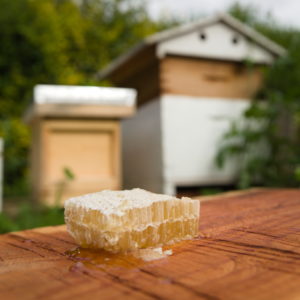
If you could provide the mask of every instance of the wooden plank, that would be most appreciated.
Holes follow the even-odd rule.
[[[300,190],[292,190],[278,189],[274,190],[252,190],[246,193],[215,197],[213,201],[203,201],[201,208],[201,217],[199,238],[172,246],[174,254],[167,258],[150,262],[140,262],[130,265],[130,260],[126,261],[127,265],[98,263],[97,254],[90,252],[80,255],[72,255],[67,251],[77,246],[63,226],[42,228],[8,234],[0,236],[0,294],[2,299],[89,299],[93,298],[112,299],[119,297],[123,299],[225,299],[300,299]]]
[[[159,96],[159,61],[156,56],[155,47],[153,46],[147,48],[139,53],[128,61],[119,69],[115,72],[110,73],[107,79],[108,79],[116,86],[133,88],[137,90],[137,104],[140,105],[154,99]]]
[[[72,119],[76,118],[87,119],[100,119],[98,118],[107,119],[118,119],[130,117],[134,115],[135,111],[135,107],[129,106],[107,105],[93,105],[91,104],[87,105],[83,104],[77,105],[79,104],[49,103],[45,104],[36,104],[30,107],[25,114],[24,119],[25,122],[35,127],[35,122],[40,120],[40,118],[61,118]]]
[[[265,191],[268,189],[266,188],[252,188],[245,190],[241,190],[229,191],[221,193],[216,194],[194,197],[192,198],[201,200],[201,203],[208,201],[211,201],[220,199],[220,197],[223,199],[227,198],[240,196],[249,195],[252,193],[256,193],[258,191]]]
[[[139,106],[149,101],[154,99],[159,96],[159,64],[157,60],[156,60],[148,64],[150,65],[145,66],[141,69],[136,70],[135,73],[130,74],[130,76],[122,78],[122,80],[114,83],[118,86],[124,87],[133,88],[137,90],[137,103]]]
[[[161,62],[160,82],[162,94],[175,94],[199,97],[214,97],[238,99],[251,99],[261,86],[263,79],[262,66],[255,66],[250,69],[241,63],[187,57],[171,56],[166,56]]]
[[[145,70],[156,61],[157,61],[156,52],[156,48],[153,44],[153,46],[145,48],[143,50],[138,52],[137,55],[132,56],[129,60],[128,60],[119,68],[118,68],[112,72],[111,72],[103,79],[107,79],[110,80],[115,84],[117,84],[138,73],[142,71],[140,70]]]

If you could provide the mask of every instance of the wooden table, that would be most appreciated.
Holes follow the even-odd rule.
[[[77,246],[66,231],[66,226],[50,227],[12,233],[0,236],[0,299],[182,299],[206,299],[210,300],[221,299],[300,299],[300,190],[253,190],[245,193],[229,194],[206,199],[202,203],[200,234],[198,239],[182,243],[174,247],[172,256],[149,263],[145,262],[131,267],[118,265],[95,264],[91,258],[86,259],[66,254],[66,251]]]

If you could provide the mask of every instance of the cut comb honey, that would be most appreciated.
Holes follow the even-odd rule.
[[[197,236],[198,232],[200,205],[199,201],[184,197],[180,199],[172,196],[156,194],[140,189],[132,189],[134,190],[114,191],[105,190],[101,192],[75,197],[70,199],[65,202],[65,220],[68,230],[78,244],[82,247],[87,248],[102,249],[113,252],[124,252],[142,248],[157,247],[168,244],[172,244],[181,240],[190,239]]]

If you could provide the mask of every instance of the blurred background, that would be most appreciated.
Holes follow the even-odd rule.
[[[136,114],[125,121],[119,120],[122,124],[123,146],[118,150],[123,157],[123,161],[118,162],[124,174],[115,188],[139,186],[158,192],[167,192],[179,195],[206,195],[228,190],[255,187],[300,187],[300,20],[296,13],[300,9],[298,1],[241,1],[235,2],[224,0],[213,1],[103,0],[1,0],[0,21],[0,134],[3,144],[1,155],[2,177],[2,211],[0,215],[0,233],[29,228],[63,223],[63,210],[61,206],[64,190],[80,176],[80,166],[77,171],[68,165],[61,167],[61,178],[51,206],[33,196],[32,178],[43,177],[43,173],[33,174],[37,168],[31,168],[30,157],[35,139],[32,135],[39,123],[24,123],[24,114],[34,99],[33,91],[37,84],[119,87],[134,88],[138,92]],[[141,62],[151,59],[151,68],[158,65],[157,58],[151,56],[151,47],[141,48],[139,57],[129,50],[152,34],[187,24],[196,24],[212,16],[217,12],[226,12],[246,26],[241,28],[240,23],[227,26],[240,34],[231,41],[236,45],[240,38],[264,48],[273,58],[267,62],[241,58],[233,60],[235,65],[227,65],[228,60],[222,58],[223,47],[215,43],[214,49],[219,51],[214,58],[201,56],[196,63],[180,51],[175,55],[162,55],[159,60],[166,59],[157,69],[147,69]],[[245,106],[214,106],[210,109],[236,111],[233,119],[231,114],[217,114],[207,123],[194,123],[179,134],[183,136],[192,136],[191,140],[197,140],[197,131],[186,129],[199,126],[205,126],[201,136],[214,135],[214,130],[218,132],[216,138],[205,145],[205,138],[178,152],[168,150],[160,157],[153,158],[147,151],[160,144],[176,146],[177,134],[190,120],[190,116],[197,120],[197,111],[185,112],[183,108],[166,107],[172,94],[179,101],[186,101],[182,97],[226,98],[242,100],[250,99]],[[176,117],[172,112],[176,109],[182,113],[180,121],[170,121],[170,134],[161,136],[163,129],[159,128],[154,133],[144,132],[145,141],[140,135],[144,127],[148,128],[157,123],[157,114],[152,109],[152,99],[159,99],[164,107],[158,114],[165,114],[166,121]],[[170,74],[177,74],[172,87],[163,85],[144,96],[145,91],[157,83],[154,79],[142,77],[153,72],[163,82],[167,80],[160,72],[171,69]],[[199,81],[198,86],[196,71],[190,71],[196,65],[204,69],[211,88],[201,94],[206,85]],[[198,164],[213,158],[213,163],[206,165],[206,169],[195,168],[193,161],[183,158],[201,153]],[[115,59],[127,53],[134,54],[128,64],[114,63]],[[202,30],[196,34],[200,39],[210,41],[207,33]],[[229,83],[229,70],[235,73],[236,83]],[[155,143],[147,144],[147,134],[154,136]],[[143,159],[147,161],[140,172],[133,170],[143,163]],[[149,39],[147,43],[157,45],[161,40]],[[235,92],[243,80],[243,93]],[[200,180],[204,174],[211,174],[210,179]],[[97,146],[102,151],[106,141],[103,137],[103,144]],[[161,169],[153,171],[153,166],[162,165]],[[137,80],[132,78],[144,78],[143,85]],[[173,168],[169,166],[172,162],[171,158],[177,163]],[[257,34],[249,33],[247,28],[252,28]],[[110,120],[115,122],[116,118],[112,112]],[[106,157],[115,164],[114,156]],[[216,123],[219,117],[223,118],[222,123]],[[172,49],[180,48],[176,42]],[[128,147],[125,143],[130,143],[134,149]],[[177,164],[182,159],[183,167]],[[189,148],[194,149],[190,155]]]

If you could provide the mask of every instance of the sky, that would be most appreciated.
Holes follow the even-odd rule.
[[[226,10],[231,4],[237,2],[232,0],[148,0],[148,9],[149,13],[154,19],[160,16],[175,16],[186,19],[194,15],[210,15],[214,13]],[[277,20],[281,23],[289,26],[300,27],[300,0],[239,0],[238,3],[249,5],[249,4],[257,6],[259,8],[264,12],[270,12],[274,17]]]

